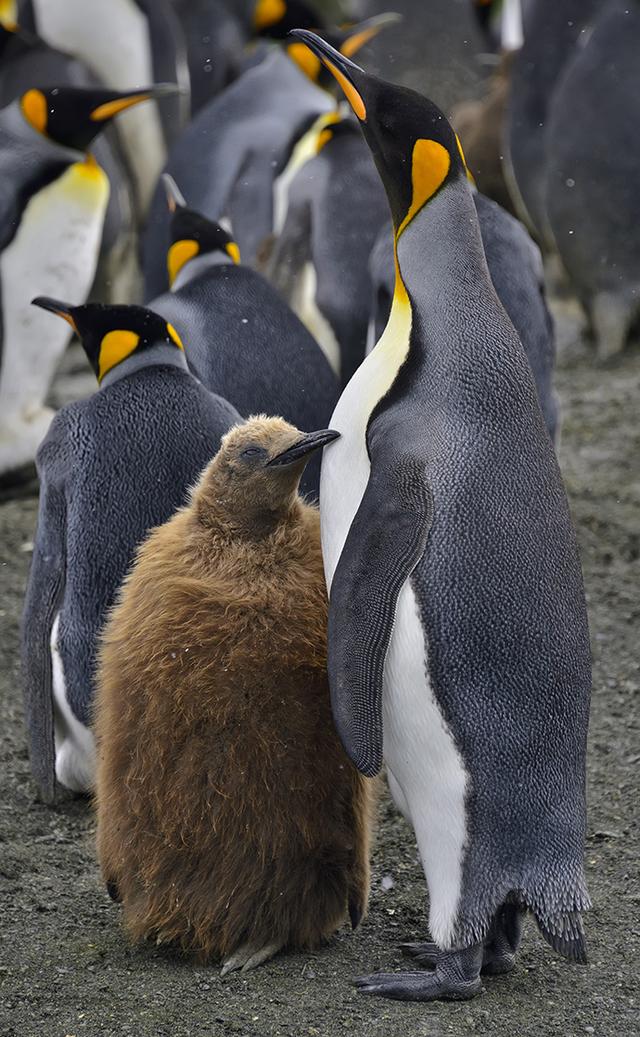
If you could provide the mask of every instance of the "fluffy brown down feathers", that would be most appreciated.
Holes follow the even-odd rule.
[[[343,752],[332,723],[326,668],[327,602],[320,547],[318,512],[296,494],[302,468],[246,471],[239,454],[248,435],[272,456],[302,436],[280,419],[256,419],[231,431],[193,493],[191,503],[147,537],[104,633],[98,681],[96,728],[98,747],[98,852],[105,881],[115,884],[123,904],[125,928],[134,940],[150,937],[195,951],[202,959],[226,957],[243,944],[312,948],[328,938],[349,914],[356,923],[366,910],[369,881],[370,784],[358,774]]]

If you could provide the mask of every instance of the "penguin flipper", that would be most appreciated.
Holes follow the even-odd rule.
[[[53,803],[56,792],[53,689],[50,639],[54,618],[64,590],[66,506],[63,489],[47,478],[39,465],[41,481],[39,511],[31,566],[26,593],[22,622],[22,661],[25,715],[29,734],[29,749],[32,772],[44,803]],[[48,446],[49,434],[43,447]]]
[[[328,667],[334,719],[345,750],[362,774],[372,777],[381,770],[383,755],[382,698],[384,667],[400,592],[424,552],[433,514],[433,499],[426,477],[424,461],[397,454],[373,463],[368,484],[344,545],[331,587],[328,632]]]

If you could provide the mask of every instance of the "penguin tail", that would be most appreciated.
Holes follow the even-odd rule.
[[[586,944],[580,912],[573,912],[551,918],[542,918],[534,913],[540,931],[544,938],[556,952],[574,962],[581,964],[587,964]]]

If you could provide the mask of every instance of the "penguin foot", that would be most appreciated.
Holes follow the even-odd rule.
[[[481,971],[482,975],[501,975],[512,971],[515,967],[515,953],[504,948],[496,948],[492,946],[485,946],[483,950],[483,957]],[[407,957],[411,958],[424,968],[436,968],[440,952],[436,944],[432,942],[407,942],[399,945],[401,952]]]
[[[220,976],[224,976],[234,971],[240,970],[246,972],[265,962],[277,954],[283,945],[276,942],[272,942],[260,947],[250,943],[242,945],[235,953],[227,958],[223,963]]]
[[[437,959],[433,972],[376,973],[356,980],[355,985],[362,993],[399,1000],[416,1001],[447,1000],[468,1000],[481,991],[480,969],[482,965],[483,951],[481,944],[460,951],[446,952],[436,950]],[[433,944],[407,945],[434,948]],[[431,950],[422,950],[422,955],[431,956]]]

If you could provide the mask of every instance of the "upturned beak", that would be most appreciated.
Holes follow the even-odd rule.
[[[91,112],[90,119],[94,122],[102,122],[110,119],[122,112],[142,102],[149,100],[158,100],[164,97],[176,95],[182,92],[178,84],[163,83],[129,92],[114,93],[111,98],[99,105]]]
[[[325,429],[306,434],[289,448],[274,457],[268,462],[267,467],[285,466],[294,464],[308,459],[313,452],[323,447],[340,436],[339,432],[329,429]]]
[[[62,302],[49,297],[40,296],[33,299],[31,304],[37,306],[54,314],[65,320],[70,324],[74,331],[78,331],[73,315],[74,306]]]
[[[316,34],[308,30],[295,29],[288,34],[303,43],[312,50],[332,74],[342,89],[354,112],[361,121],[366,121],[367,114],[365,102],[357,85],[357,80],[368,75],[359,66]]]
[[[171,213],[175,213],[178,208],[186,208],[186,202],[181,192],[172,176],[167,173],[162,173],[162,180],[166,195],[168,207]]]

